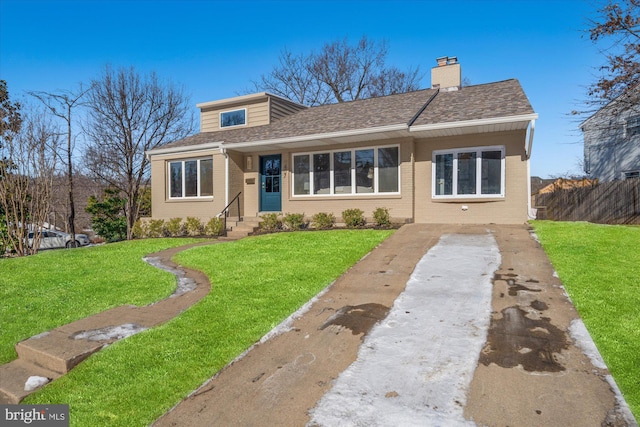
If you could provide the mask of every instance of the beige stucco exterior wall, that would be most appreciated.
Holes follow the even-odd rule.
[[[217,150],[201,151],[194,153],[154,155],[151,160],[152,204],[152,218],[157,219],[168,219],[176,217],[197,217],[205,221],[213,217],[225,207],[225,160],[223,155]],[[168,176],[168,162],[172,160],[205,158],[203,157],[213,157],[213,198],[191,199],[169,199],[168,192],[169,185]]]
[[[416,164],[415,223],[464,223],[487,224],[491,223],[508,224],[521,224],[528,220],[527,188],[528,172],[525,157],[525,131],[516,131],[465,136],[416,140]],[[467,198],[463,199],[433,200],[432,195],[432,154],[434,150],[453,149],[468,147],[494,146],[495,145],[505,145],[505,198],[477,199]],[[463,210],[463,205],[469,209]]]
[[[228,163],[229,167],[229,190],[228,199],[230,204],[239,192],[240,194],[240,216],[244,215],[244,200],[245,196],[243,183],[244,179],[244,167],[245,163],[243,153],[232,152],[228,152],[229,159]],[[238,215],[237,207],[237,203],[234,202],[229,210],[230,216],[234,216]],[[214,178],[214,186],[215,184],[215,176]]]

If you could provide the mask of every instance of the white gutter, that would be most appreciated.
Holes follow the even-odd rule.
[[[535,119],[532,119],[530,125],[528,139],[526,150],[526,158],[530,160],[532,149],[533,139],[535,128]]]
[[[468,120],[462,121],[439,123],[420,125],[412,125],[409,130],[413,132],[446,129],[461,128],[474,126],[478,126],[509,123],[527,121],[531,121],[538,118],[538,114],[532,113],[534,114],[529,114],[514,116],[492,118]]]
[[[216,142],[185,146],[178,146],[166,148],[159,148],[148,150],[145,154],[148,160],[152,155],[157,155],[177,153],[177,152],[184,153],[198,152],[200,151],[220,148],[223,142],[219,141],[220,142]]]
[[[407,130],[409,126],[406,123],[391,125],[372,128],[368,128],[345,131],[317,134],[290,137],[246,142],[230,143],[225,143],[223,142],[219,145],[228,147],[239,148],[258,147],[266,145],[275,145],[325,139],[329,139],[356,136],[382,132],[397,131]]]

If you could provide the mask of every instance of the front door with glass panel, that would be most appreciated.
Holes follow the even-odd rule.
[[[260,182],[261,186],[260,193],[260,211],[266,211],[277,212],[281,211],[281,155],[260,156]]]

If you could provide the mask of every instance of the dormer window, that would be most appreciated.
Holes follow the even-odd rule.
[[[241,109],[222,112],[220,114],[220,127],[222,128],[246,125],[246,109]]]

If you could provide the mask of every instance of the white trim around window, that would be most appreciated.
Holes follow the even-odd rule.
[[[291,155],[292,172],[291,177],[292,197],[352,196],[363,197],[369,195],[400,195],[400,145],[385,146],[363,147],[325,151],[295,153]]]
[[[445,150],[434,150],[432,157],[432,199],[491,198],[505,198],[505,146],[484,146],[482,147],[473,147]]]
[[[224,111],[219,112],[219,128],[227,128],[243,126],[247,124],[247,108],[242,108],[238,109]],[[225,115],[230,115],[228,119],[225,119]],[[241,115],[237,113],[242,113]]]
[[[167,171],[168,199],[173,200],[196,199],[213,199],[213,157],[205,157],[203,158],[196,158],[175,160],[167,161]]]
[[[624,179],[635,179],[640,178],[640,170],[630,170],[632,171],[627,171],[623,172]]]

